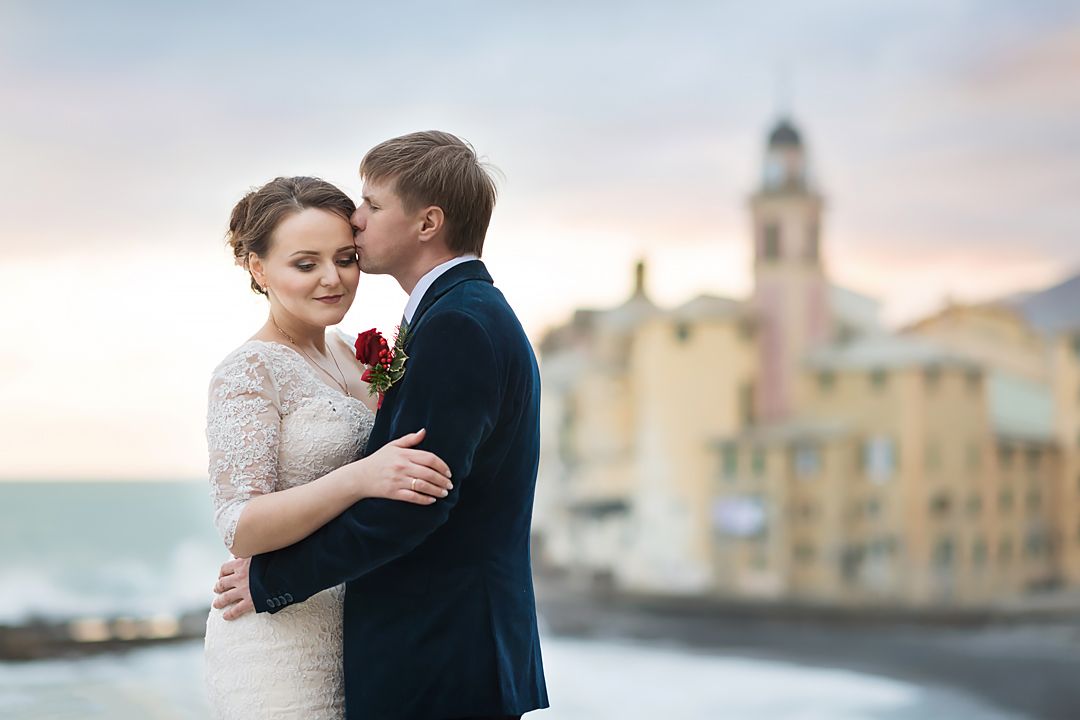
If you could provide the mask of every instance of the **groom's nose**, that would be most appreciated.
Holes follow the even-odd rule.
[[[354,229],[361,232],[365,229],[366,223],[366,219],[363,212],[362,207],[358,207],[351,216],[350,221]]]

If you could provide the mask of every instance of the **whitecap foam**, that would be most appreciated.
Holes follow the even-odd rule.
[[[110,617],[122,615],[141,617],[178,614],[208,607],[212,597],[211,589],[222,561],[228,557],[224,550],[214,548],[201,539],[188,539],[178,543],[167,558],[156,564],[132,558],[108,561],[98,566],[67,567],[19,565],[0,568],[0,586],[6,591],[0,595],[0,624],[20,624],[32,619],[54,621],[88,617]]]

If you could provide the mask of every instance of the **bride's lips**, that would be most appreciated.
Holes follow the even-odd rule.
[[[313,298],[316,300],[325,304],[335,304],[339,302],[343,296],[341,295],[334,295],[332,296],[328,296]]]

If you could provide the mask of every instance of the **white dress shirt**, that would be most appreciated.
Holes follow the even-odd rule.
[[[412,324],[413,317],[427,291],[440,276],[452,268],[465,262],[480,259],[474,254],[466,254],[454,258],[436,266],[420,278],[409,297],[403,316],[406,323]]]

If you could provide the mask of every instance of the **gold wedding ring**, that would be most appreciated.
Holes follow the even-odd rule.
[[[411,482],[411,488],[413,492],[415,492],[417,479],[414,477]]]

